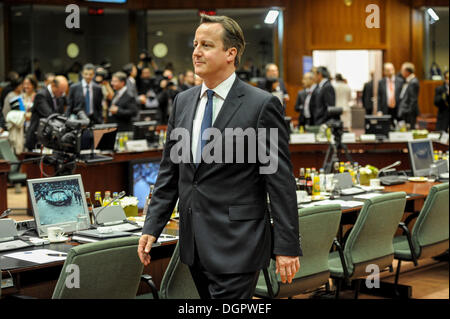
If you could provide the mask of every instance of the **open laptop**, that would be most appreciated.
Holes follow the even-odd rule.
[[[352,176],[348,173],[341,173],[339,174],[335,174],[333,178],[338,181],[337,182],[337,186],[341,189],[341,195],[347,196],[349,195],[353,195],[360,194],[366,192],[361,188],[357,187],[353,187]]]
[[[33,246],[25,241],[20,240],[15,224],[14,220],[10,219],[0,219],[0,252],[5,251],[28,247]]]

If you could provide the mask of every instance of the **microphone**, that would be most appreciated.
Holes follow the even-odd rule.
[[[10,215],[11,211],[11,209],[9,209],[5,210],[0,216],[0,219],[5,218]]]
[[[401,163],[401,161],[398,161],[394,162],[394,163],[387,166],[379,170],[377,178],[378,177],[379,177],[381,173],[387,172],[395,170],[396,169],[392,169],[395,167],[400,165]]]
[[[97,221],[97,219],[100,214],[105,208],[109,206],[113,203],[124,197],[126,194],[126,192],[125,191],[121,191],[115,198],[106,205],[99,209],[97,213],[98,214],[93,213],[94,218],[95,226],[98,226],[99,225]]]

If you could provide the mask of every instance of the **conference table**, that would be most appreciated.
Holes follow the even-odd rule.
[[[2,290],[2,296],[13,294],[21,294],[38,298],[51,298],[56,283],[63,265],[63,261],[56,262],[48,264],[35,264],[21,261],[6,257],[4,255],[12,252],[2,252],[0,255],[0,264],[3,278],[11,276],[14,278],[14,287],[7,288]],[[438,182],[407,182],[404,184],[385,187],[384,192],[392,192],[403,191],[408,194],[407,201],[407,206],[403,220],[413,213],[417,213],[422,207],[431,187]],[[152,249],[152,261],[149,266],[145,267],[143,273],[152,275],[155,285],[159,289],[161,281],[170,259],[176,244],[176,240],[170,242],[166,242]],[[361,202],[361,206],[348,208],[343,207],[341,234],[337,235],[342,239],[342,231],[343,227],[350,227],[356,218],[358,213],[362,207],[363,202]],[[62,244],[53,244],[32,248],[36,249],[44,248],[63,252],[67,252],[78,243],[69,241]],[[165,232],[173,235],[178,229],[178,222],[171,220],[166,227]],[[138,290],[138,294],[149,293],[150,289],[143,282]],[[342,197],[339,199],[345,199],[348,197]],[[412,222],[409,227],[413,227]]]

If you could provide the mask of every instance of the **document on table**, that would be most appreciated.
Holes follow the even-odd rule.
[[[168,242],[176,240],[180,239],[178,238],[180,237],[176,236],[165,234],[161,234],[158,239],[157,242],[159,243]],[[136,233],[132,233],[132,235],[139,236],[143,235],[142,234],[142,232],[134,232]]]
[[[361,206],[364,204],[360,201],[342,200],[322,200],[324,201],[320,201],[309,203],[310,204],[301,205],[301,207],[305,207],[320,206],[324,205],[337,204],[342,206],[340,207],[349,207],[351,208]]]
[[[362,194],[353,196],[356,200],[356,198],[359,199],[368,199],[382,195],[383,194],[377,193],[365,193],[367,194]]]
[[[34,250],[17,252],[5,255],[3,257],[8,257],[26,261],[35,263],[40,264],[49,263],[58,261],[62,261],[66,259],[67,254],[57,251],[45,249],[37,249],[39,250]],[[63,256],[52,256],[53,254],[58,255],[63,254]]]

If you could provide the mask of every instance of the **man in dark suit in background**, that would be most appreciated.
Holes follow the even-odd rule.
[[[449,72],[448,70],[444,72],[444,78],[445,80],[443,85],[436,88],[435,93],[434,104],[438,109],[436,128],[437,131],[444,131],[449,132]]]
[[[27,131],[25,147],[26,146],[30,151],[36,147],[37,139],[36,133],[38,128],[40,119],[42,118],[46,118],[55,113],[63,114],[64,110],[64,97],[68,87],[68,80],[63,76],[59,75],[54,78],[48,86],[38,91],[35,96],[30,123],[30,125]]]
[[[409,62],[402,63],[401,73],[405,81],[402,87],[400,94],[400,101],[398,106],[398,110],[397,117],[399,121],[404,121],[409,125],[410,129],[415,129],[416,119],[419,114],[418,100],[419,90],[420,85],[418,80],[414,73],[415,72],[415,68],[413,64]]]
[[[395,76],[395,68],[393,64],[388,62],[383,65],[383,71],[384,77],[378,82],[377,95],[377,104],[378,112],[387,115],[391,115],[392,126],[395,126],[396,120],[397,122],[398,107],[400,100],[400,94],[404,81],[404,79],[400,76]]]
[[[370,81],[365,83],[363,88],[362,95],[362,103],[367,115],[372,115],[373,113],[373,81],[374,73],[372,72],[371,71],[370,76],[371,77]]]
[[[298,123],[299,126],[314,125],[311,115],[310,102],[314,97],[313,93],[316,86],[314,82],[314,76],[312,72],[307,72],[303,75],[302,82],[304,89],[298,92],[298,94],[295,106],[295,111],[299,112],[299,116]]]
[[[280,94],[282,97],[282,101],[284,107],[289,100],[289,96],[286,89],[283,79],[279,77],[279,70],[277,65],[273,63],[268,63],[265,68],[265,78],[258,82],[258,87],[262,89],[271,93]]]
[[[103,123],[102,110],[102,103],[103,95],[101,87],[93,81],[95,74],[95,68],[93,64],[85,64],[82,70],[82,81],[74,84],[69,88],[68,108],[66,112],[69,116],[73,114],[77,115],[79,111],[84,111],[89,118],[92,124],[99,124]]]
[[[317,85],[314,92],[315,98],[311,102],[310,107],[314,125],[320,125],[324,123],[328,120],[327,113],[328,115],[328,107],[332,107],[335,106],[335,91],[329,79],[330,75],[326,67],[320,66],[315,69],[314,74],[315,81]]]
[[[108,122],[117,123],[118,125],[118,131],[132,131],[132,121],[133,117],[137,115],[138,111],[138,107],[136,102],[136,98],[132,95],[133,93],[129,92],[126,85],[127,81],[127,75],[122,72],[117,72],[112,75],[111,86],[115,90],[115,94],[111,102],[108,115]]]
[[[181,261],[188,265],[201,298],[251,298],[258,279],[259,270],[268,267],[271,255],[275,255],[277,268],[283,282],[290,282],[300,266],[298,257],[300,252],[295,184],[288,146],[289,137],[284,120],[282,106],[277,98],[240,80],[235,73],[245,46],[242,30],[235,21],[227,17],[202,15],[201,22],[195,33],[193,57],[195,72],[204,80],[203,84],[182,92],[176,96],[168,125],[167,138],[159,173],[139,243],[138,254],[144,265],[149,265],[151,244],[156,241],[169,219],[179,196],[180,229],[179,238]],[[256,130],[264,128],[275,130],[278,137],[276,157],[278,163],[274,172],[260,172],[264,165],[260,160],[236,163],[236,156],[223,164],[223,157],[234,153],[225,154],[224,131],[226,129]],[[172,159],[172,149],[179,141],[170,134],[176,129],[185,132],[186,137],[192,144],[187,150],[188,160],[178,163]],[[211,127],[221,132],[219,139],[223,155],[219,163],[209,161],[208,147],[218,140],[209,143],[206,135]],[[267,134],[257,133],[265,145],[271,139]],[[271,226],[267,199],[269,195],[273,227]],[[232,148],[236,151],[237,139],[232,138]],[[241,144],[248,155],[249,146]]]

